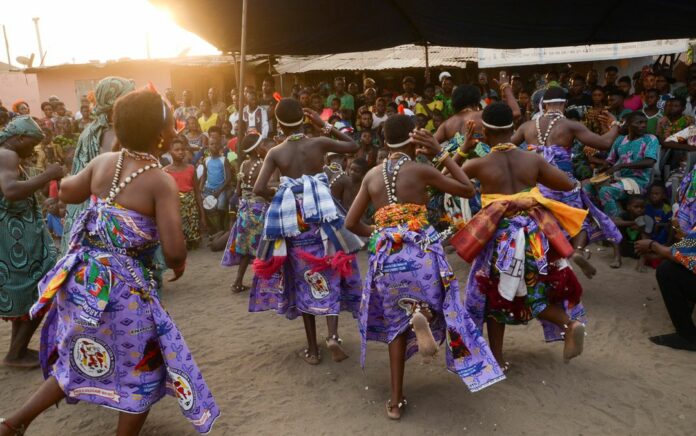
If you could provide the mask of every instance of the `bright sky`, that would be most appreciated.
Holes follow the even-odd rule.
[[[22,0],[18,1],[4,0],[0,4],[0,25],[5,24],[13,66],[20,66],[16,60],[17,56],[28,56],[33,52],[35,56],[34,67],[40,64],[38,45],[32,17],[40,17],[39,23],[43,50],[46,54],[45,65],[54,65],[66,63],[84,63],[90,60],[113,60],[125,57],[136,59],[147,58],[147,33],[150,40],[150,54],[152,58],[175,57],[189,47],[188,55],[219,54],[218,50],[197,36],[179,27],[167,11],[158,9],[146,0]],[[4,40],[0,32],[0,62],[7,62]]]

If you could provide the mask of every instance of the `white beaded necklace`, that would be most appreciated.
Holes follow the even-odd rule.
[[[402,165],[406,162],[411,160],[410,156],[401,152],[394,152],[383,164],[382,172],[387,194],[387,199],[389,204],[396,204],[398,201],[396,195],[396,183],[397,177]],[[393,173],[390,178],[388,167],[391,163],[392,158],[397,155],[401,156],[395,164]]]
[[[257,157],[256,161],[254,162],[249,171],[246,175],[246,186],[252,186],[251,184],[251,180],[255,171],[257,167],[263,163],[263,159]]]
[[[122,149],[116,165],[116,169],[110,190],[109,196],[106,200],[107,204],[112,204],[116,196],[129,184],[140,175],[146,171],[156,168],[162,168],[161,163],[153,156],[149,154],[147,159],[144,157],[137,160],[151,160],[153,163],[140,168],[132,173],[119,183],[120,177],[122,170],[124,157],[131,152],[125,149]]]
[[[546,113],[541,116],[551,118],[550,122],[545,132],[542,135],[540,124],[540,119],[543,117],[538,117],[535,121],[537,131],[537,135],[538,145],[546,145],[547,141],[554,126],[557,121],[565,117],[562,113],[553,111]]]

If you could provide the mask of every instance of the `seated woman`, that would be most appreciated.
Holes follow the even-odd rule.
[[[91,198],[91,204],[74,224],[68,252],[39,284],[40,298],[30,311],[33,317],[49,306],[41,336],[40,360],[46,379],[29,401],[0,425],[0,436],[21,434],[38,415],[65,397],[68,403],[84,401],[119,411],[117,435],[138,435],[152,406],[168,393],[176,397],[183,414],[200,433],[208,433],[220,412],[178,329],[160,303],[158,293],[161,287],[155,278],[154,265],[155,251],[161,246],[167,265],[174,270],[176,280],[185,272],[186,246],[179,211],[178,191],[175,181],[162,171],[157,157],[152,154],[167,149],[174,135],[174,120],[170,109],[158,94],[148,91],[136,91],[118,99],[114,109],[114,129],[122,151],[105,153],[95,158],[79,173],[63,180],[60,193],[61,202],[77,204]]]
[[[659,142],[655,136],[646,133],[647,117],[641,112],[633,112],[625,117],[625,124],[627,128],[627,134],[618,136],[611,148],[607,161],[612,166],[606,170],[606,174],[614,176],[615,180],[597,187],[589,183],[583,187],[588,194],[598,197],[604,211],[609,217],[614,218],[619,216],[621,212],[620,201],[625,200],[629,194],[644,194],[650,181],[652,169],[659,156],[660,148]]]

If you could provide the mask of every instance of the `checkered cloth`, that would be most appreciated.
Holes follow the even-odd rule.
[[[297,179],[286,177],[281,177],[278,191],[272,200],[267,212],[264,230],[264,239],[272,240],[296,236],[300,234],[295,194],[302,193],[301,207],[302,211],[302,219],[307,223],[330,223],[337,226],[341,226],[340,217],[328,186],[328,178],[324,172],[311,176],[306,174]]]

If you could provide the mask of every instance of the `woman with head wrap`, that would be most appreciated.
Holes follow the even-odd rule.
[[[29,115],[30,111],[28,103],[24,100],[20,99],[12,103],[12,110],[15,114],[22,115]]]
[[[95,106],[92,115],[94,121],[84,129],[79,137],[73,160],[71,175],[77,174],[91,161],[100,154],[111,150],[115,137],[111,122],[112,109],[115,102],[119,97],[136,89],[133,80],[111,76],[103,79],[99,82],[94,94]],[[68,247],[71,227],[79,214],[88,206],[88,201],[81,204],[68,205],[64,225],[64,235],[61,246],[61,253],[65,253]]]
[[[22,160],[31,157],[35,147],[43,138],[42,130],[30,116],[17,116],[0,133],[0,252],[4,253],[0,261],[0,317],[13,323],[10,348],[2,363],[7,366],[29,368],[38,366],[38,352],[27,349],[31,338],[41,319],[41,315],[29,320],[28,311],[38,298],[37,285],[40,278],[55,264],[56,250],[47,231],[34,193],[52,180],[60,179],[63,175],[62,167],[57,164],[48,165],[44,172],[29,179],[21,165]]]

